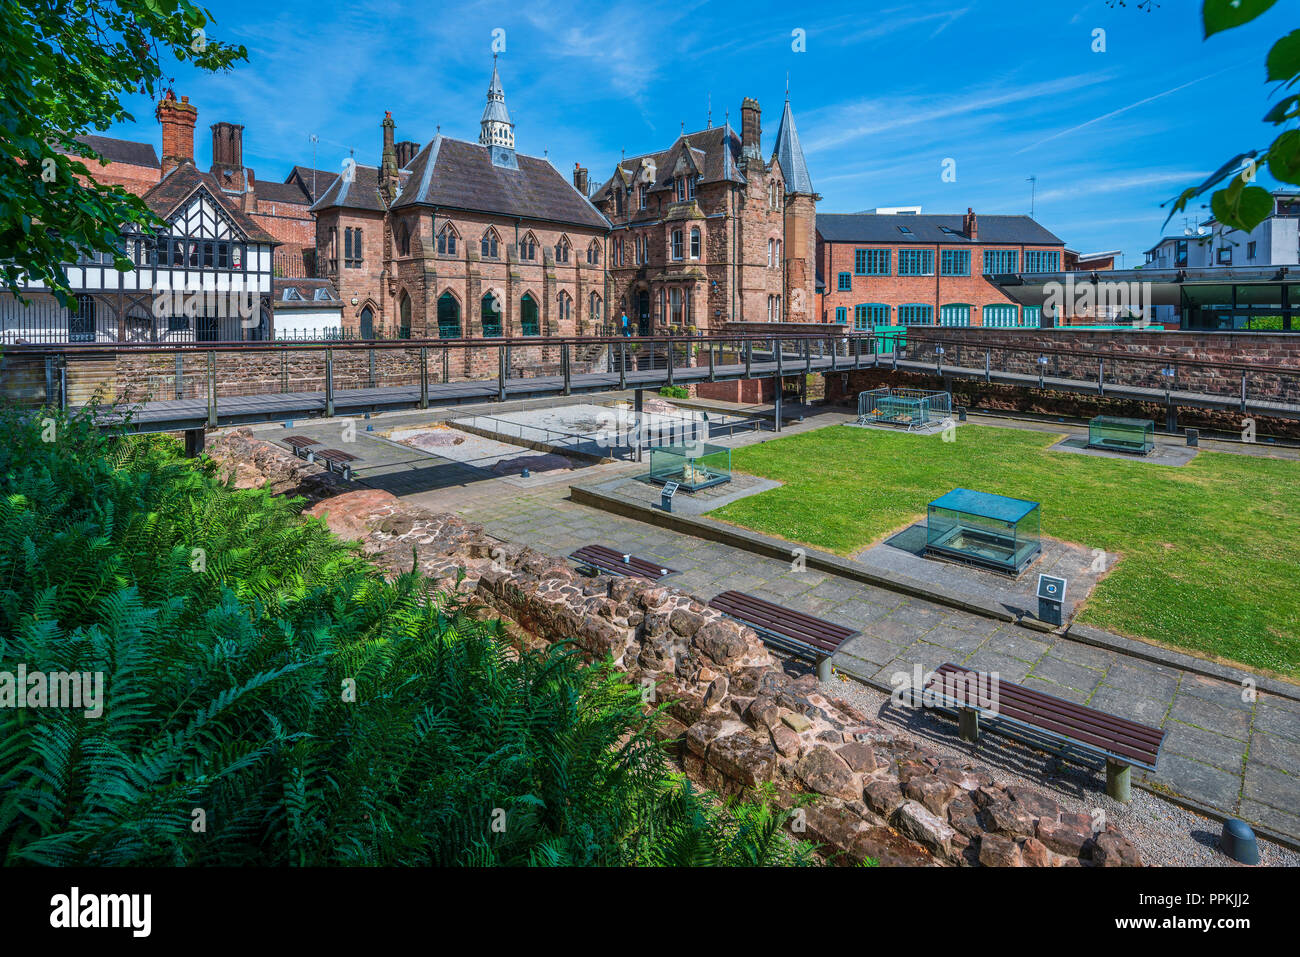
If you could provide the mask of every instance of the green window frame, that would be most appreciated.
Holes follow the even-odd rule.
[[[983,274],[1009,274],[1017,272],[1017,263],[1018,259],[1017,250],[1011,249],[985,249],[983,255]]]
[[[1042,306],[1023,306],[1021,310],[1022,316],[1021,326],[1032,328],[1037,328],[1041,326],[1041,320]]]
[[[934,251],[929,249],[900,249],[898,259],[898,276],[934,276]]]
[[[891,250],[871,248],[855,250],[855,274],[862,276],[887,276],[891,274]]]
[[[875,303],[868,303],[855,305],[854,325],[855,331],[872,331],[873,325],[890,325],[890,318],[891,306],[887,304]]]
[[[940,262],[941,276],[970,276],[971,255],[970,250],[954,249],[943,249],[940,255]]]
[[[1025,250],[1023,258],[1023,273],[1054,273],[1060,271],[1060,252],[1044,250]]]
[[[520,300],[520,312],[521,334],[525,336],[540,336],[540,328],[538,318],[538,308],[536,300],[530,294],[525,293]]]
[[[970,327],[971,305],[955,303],[942,305],[939,311],[939,325],[950,327]]]
[[[933,325],[933,308],[930,304],[911,303],[898,306],[899,325]]]
[[[1014,304],[992,304],[983,306],[982,323],[985,327],[1004,328],[1016,327],[1020,325],[1018,307]]]
[[[847,307],[841,306],[835,308],[835,322],[838,324],[847,324]]]
[[[840,272],[838,275],[838,291],[851,291],[852,276],[849,272]]]

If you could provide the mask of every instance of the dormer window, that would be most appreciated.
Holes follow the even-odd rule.
[[[696,177],[688,177],[686,180],[687,198],[694,200],[696,193]]]
[[[330,301],[332,298],[328,290],[322,287],[315,290],[314,297],[315,301]]]
[[[681,176],[675,178],[676,198],[678,202],[683,202],[686,198],[686,182],[685,177],[679,177]]]
[[[643,184],[639,186],[639,209],[643,210],[647,209],[647,202],[648,190],[647,185]]]
[[[286,302],[301,301],[303,300],[295,286],[284,289],[282,296],[282,300]]]

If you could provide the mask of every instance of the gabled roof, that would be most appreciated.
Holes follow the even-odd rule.
[[[788,97],[787,97],[777,134],[774,158],[778,161],[785,178],[785,191],[789,193],[810,194],[815,193],[796,129]]]
[[[258,201],[264,201],[309,205],[311,201],[306,192],[298,182],[280,183],[269,181],[257,181],[255,185],[255,191]]]
[[[225,195],[214,178],[209,174],[198,171],[191,163],[185,162],[175,168],[143,195],[142,199],[151,210],[162,219],[168,219],[176,213],[196,191],[202,189],[220,206],[249,241],[279,245],[279,241],[273,238],[233,204]]]
[[[438,135],[409,164],[409,175],[400,194],[393,204],[394,209],[420,205],[441,206],[521,218],[569,224],[604,230],[610,228],[610,223],[548,160],[516,153],[517,170],[493,164],[490,147]]]
[[[286,183],[297,181],[308,196],[311,202],[315,202],[333,182],[339,175],[337,171],[326,171],[303,166],[295,165],[286,179]]]
[[[385,211],[386,207],[379,190],[379,171],[376,167],[357,164],[350,182],[341,175],[336,176],[334,181],[321,192],[321,196],[311,207],[311,211],[316,212],[329,208],[340,207],[379,212]]]
[[[824,240],[843,242],[910,243],[956,243],[973,241],[963,231],[963,215],[824,214],[819,212],[816,221],[817,230]],[[978,215],[977,244],[1064,245],[1064,242],[1030,217],[1022,215]],[[899,227],[906,227],[910,232],[905,234]]]
[[[680,163],[698,170],[702,184],[722,181],[742,183],[746,181],[738,166],[741,150],[740,138],[728,125],[680,135],[669,149],[625,158],[616,168],[614,173],[593,193],[596,199],[604,199],[621,175],[625,182],[633,182],[647,160],[652,161],[656,171],[655,180],[650,186],[650,190],[671,189],[674,174]]]
[[[76,141],[89,147],[108,161],[155,169],[160,167],[158,156],[152,144],[119,139],[91,134],[85,134],[72,137]]]

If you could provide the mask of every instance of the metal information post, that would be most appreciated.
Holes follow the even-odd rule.
[[[1062,610],[1067,583],[1066,579],[1043,574],[1038,577],[1037,596],[1039,600],[1038,619],[1053,625],[1062,625]]]
[[[661,508],[665,511],[672,512],[672,499],[679,487],[678,483],[674,482],[667,482],[662,489],[661,498]]]

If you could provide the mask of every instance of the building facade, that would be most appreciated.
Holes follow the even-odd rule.
[[[1007,274],[1060,272],[1065,243],[1028,216],[977,216],[970,208],[965,215],[922,215],[917,213],[823,214],[817,220],[817,265],[823,291],[821,320],[868,332],[878,326],[905,325],[1032,327],[1040,325],[1041,308],[1023,307],[1007,295],[992,277]]]
[[[615,320],[626,312],[635,333],[644,334],[666,331],[716,330],[728,322],[808,321],[813,316],[816,209],[817,202],[787,99],[771,159],[764,161],[761,139],[761,110],[757,101],[749,97],[742,102],[740,135],[728,124],[681,136],[667,149],[622,160],[592,198],[613,226],[609,242],[610,296]]]
[[[380,163],[376,166],[356,165],[328,186],[314,205],[318,272],[335,284],[345,305],[343,324],[349,336],[472,338],[580,335],[596,332],[606,315],[606,241],[611,225],[585,194],[544,159],[520,153],[495,62],[477,143],[437,134],[424,148],[410,141],[395,142],[395,123],[390,113],[384,120]]]

